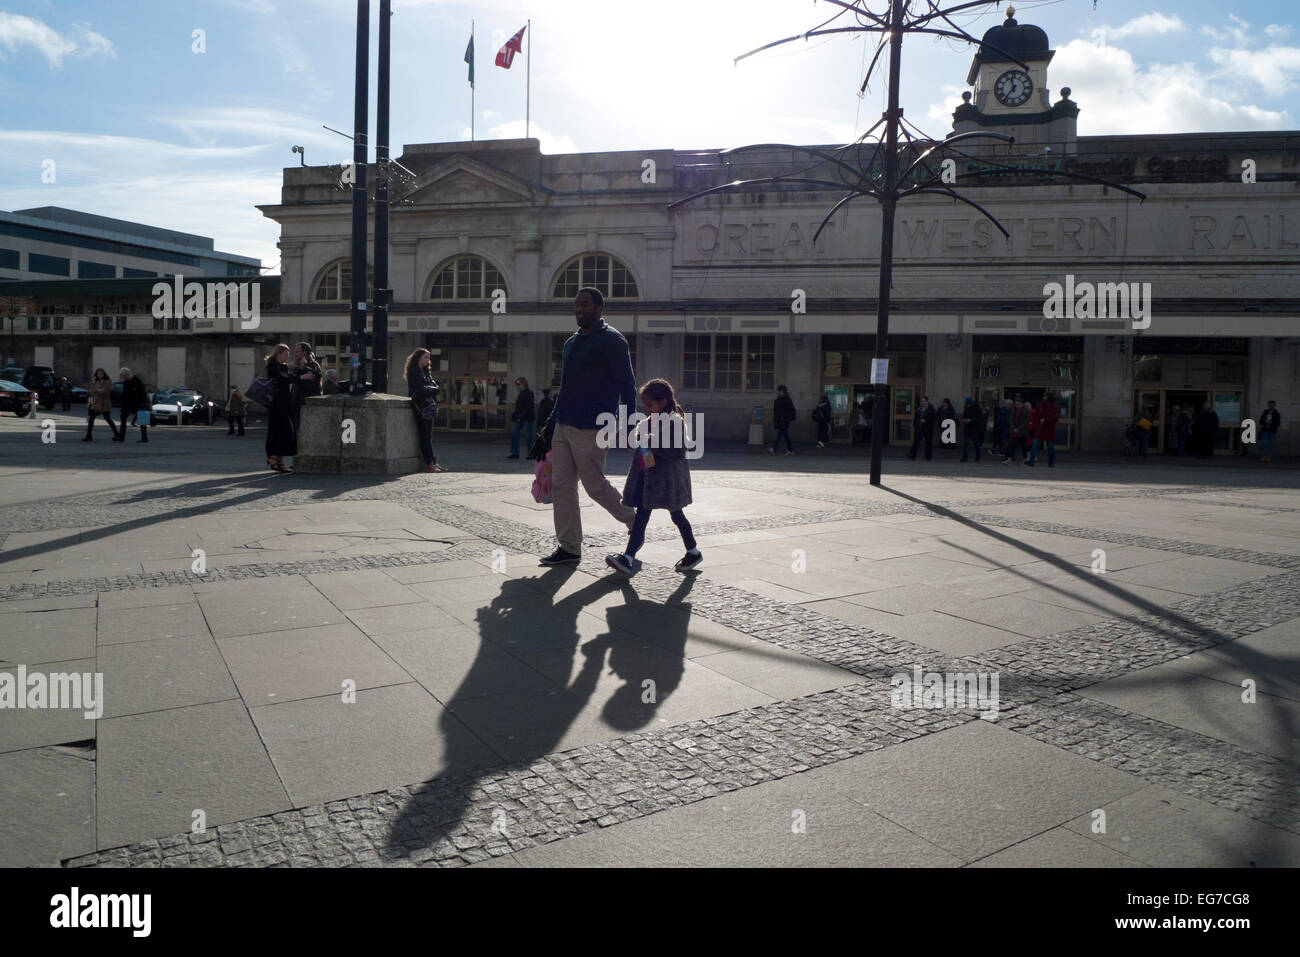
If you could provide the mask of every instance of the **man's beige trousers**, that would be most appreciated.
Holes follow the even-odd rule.
[[[578,481],[582,484],[589,497],[621,522],[628,523],[636,516],[636,509],[622,505],[621,495],[605,477],[604,470],[607,449],[598,447],[596,440],[599,430],[587,430],[557,423],[552,440],[552,485],[551,492],[555,529],[559,547],[567,552],[580,555],[582,551],[582,526],[578,495]]]

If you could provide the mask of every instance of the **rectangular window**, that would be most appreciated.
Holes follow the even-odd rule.
[[[64,326],[64,316],[55,316],[52,321],[53,321],[53,330],[63,330]]]
[[[179,326],[179,319],[175,316],[171,316],[166,318],[167,330],[172,331],[176,331]]]
[[[29,253],[28,259],[29,263],[28,268],[30,272],[52,275],[70,276],[70,259],[63,257],[57,257],[34,253]]]
[[[709,390],[711,386],[711,337],[707,335],[686,335],[684,339],[683,370],[681,387],[685,390]]]
[[[164,319],[159,317],[154,317],[152,321],[154,331],[164,331]]]
[[[123,278],[153,278],[157,276],[156,272],[152,271],[127,267],[123,267]]]
[[[0,250],[0,268],[19,269],[19,265],[20,259],[18,250],[4,248]]]
[[[77,278],[116,278],[116,267],[112,265],[90,261],[78,260]]]
[[[51,329],[51,321],[50,317],[41,317],[39,320],[39,329],[42,331],[47,331]]]
[[[127,328],[127,316],[116,316],[116,329],[120,331],[125,331]]]
[[[714,389],[724,391],[737,391],[741,389],[744,356],[744,337],[737,335],[719,335],[714,338]]]
[[[92,331],[98,331],[100,328],[100,316],[91,315],[88,321],[89,325],[88,328]]]
[[[37,327],[37,318],[33,316],[27,316],[27,331],[36,331]]]
[[[773,391],[776,385],[775,376],[775,336],[752,336],[746,336],[745,364],[745,389],[749,391]]]

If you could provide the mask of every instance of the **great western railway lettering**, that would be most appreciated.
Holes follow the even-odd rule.
[[[901,252],[905,255],[930,255],[976,251],[1013,252],[1065,252],[1114,253],[1118,250],[1119,223],[1114,216],[1101,219],[1094,217],[998,217],[1009,235],[1005,237],[985,218],[946,218],[940,219],[900,217],[902,232]]]

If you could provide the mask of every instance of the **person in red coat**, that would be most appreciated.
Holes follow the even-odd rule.
[[[1054,394],[1049,392],[1044,397],[1035,410],[1031,418],[1030,434],[1033,438],[1030,454],[1025,464],[1035,466],[1041,446],[1047,446],[1049,468],[1055,468],[1055,449],[1057,424],[1060,418],[1060,406],[1056,403]]]

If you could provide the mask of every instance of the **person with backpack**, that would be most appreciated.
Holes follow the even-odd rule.
[[[636,427],[637,446],[624,488],[622,502],[636,510],[624,553],[606,555],[606,564],[624,576],[631,576],[636,571],[635,556],[644,543],[645,531],[653,509],[666,509],[681,534],[687,552],[674,566],[679,572],[691,569],[702,563],[702,556],[683,510],[692,502],[690,475],[684,441],[681,448],[669,438],[677,430],[667,421],[671,415],[685,420],[685,413],[667,379],[653,379],[641,388],[640,395],[648,416]],[[685,423],[679,433],[686,438]],[[651,434],[656,436],[656,442],[648,441]]]
[[[823,448],[831,441],[831,406],[827,395],[823,394],[820,401],[815,408],[812,414],[813,421],[818,424],[818,437],[817,448]]]

